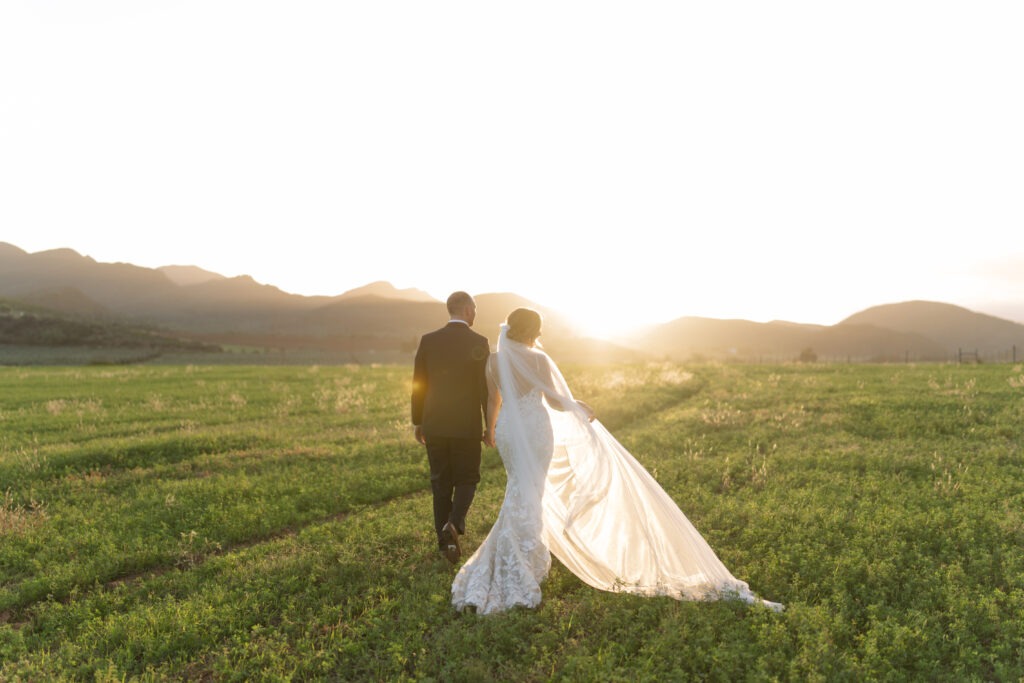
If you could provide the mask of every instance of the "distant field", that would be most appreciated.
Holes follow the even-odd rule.
[[[409,366],[148,366],[0,368],[0,680],[593,680],[610,681],[719,680],[1018,680],[1024,676],[1024,372],[1020,365],[764,366],[644,364],[566,369],[572,387],[665,487],[736,575],[764,597],[787,604],[783,614],[735,603],[689,603],[595,592],[555,562],[541,608],[483,618],[451,611],[448,600],[452,571],[433,548],[427,463],[408,426]],[[470,551],[482,540],[500,505],[505,478],[496,452],[489,449],[467,539]]]
[[[412,352],[388,351],[336,351],[316,349],[290,348],[286,349],[224,345],[222,352],[177,350],[131,347],[51,346],[0,344],[0,366],[58,366],[154,364],[167,365],[285,365],[403,363],[412,363]]]

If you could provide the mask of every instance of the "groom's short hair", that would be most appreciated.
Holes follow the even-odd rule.
[[[447,300],[447,309],[450,315],[463,311],[466,307],[475,304],[470,294],[463,291],[456,291],[449,296]]]

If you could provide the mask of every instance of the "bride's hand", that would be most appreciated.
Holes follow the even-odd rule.
[[[495,447],[495,436],[493,430],[487,430],[483,437],[483,443],[489,447]]]
[[[593,409],[589,405],[582,401],[576,400],[577,404],[584,409],[587,415],[589,421],[592,422],[596,419],[596,415]]]

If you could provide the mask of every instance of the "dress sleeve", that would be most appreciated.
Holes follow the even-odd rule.
[[[575,402],[571,395],[567,393],[567,389],[560,389],[559,384],[555,379],[557,372],[550,357],[542,353],[536,355],[537,360],[536,375],[539,384],[539,388],[543,394],[547,403],[552,409],[560,411],[575,410]]]
[[[489,384],[489,390],[492,385],[496,387],[498,382],[497,379],[496,356],[492,355],[488,357],[486,365],[486,378]]]

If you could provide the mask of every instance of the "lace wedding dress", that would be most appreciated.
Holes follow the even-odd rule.
[[[550,553],[587,584],[602,590],[697,600],[733,598],[782,610],[779,604],[761,600],[732,575],[670,497],[620,443],[598,421],[590,422],[586,411],[576,403],[558,368],[543,351],[509,340],[503,325],[496,352],[488,364],[489,382],[498,388],[502,401],[495,432],[496,444],[509,477],[499,517],[482,544],[458,572],[452,587],[453,606],[460,610],[473,605],[481,615],[520,606],[535,607],[541,602],[541,583],[550,569]]]
[[[503,393],[503,412],[508,411],[510,402],[515,400],[525,428],[522,449],[515,443],[520,440],[510,433],[510,420],[499,417],[495,430],[495,441],[507,473],[506,493],[497,520],[483,543],[457,574],[453,587],[453,603],[458,610],[473,604],[481,614],[505,610],[515,606],[536,607],[541,601],[541,581],[547,576],[551,563],[549,551],[543,541],[542,496],[544,492],[546,468],[554,449],[552,426],[540,392],[535,390],[514,399],[509,391]]]

